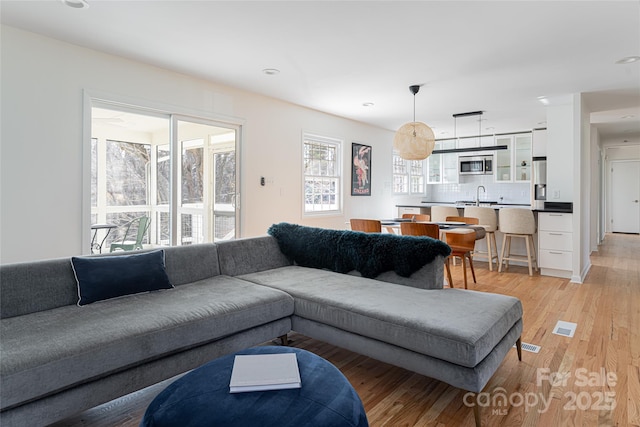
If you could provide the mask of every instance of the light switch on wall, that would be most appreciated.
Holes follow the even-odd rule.
[[[553,193],[553,199],[559,199],[560,197],[560,191],[558,190],[554,190]]]

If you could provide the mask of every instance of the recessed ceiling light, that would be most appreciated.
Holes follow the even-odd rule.
[[[549,101],[547,97],[545,96],[538,96],[537,98],[539,102],[540,102],[545,105],[549,105]]]
[[[267,68],[262,70],[263,73],[269,75],[275,75],[280,73],[280,70],[273,68]]]
[[[85,0],[61,0],[62,3],[70,7],[75,8],[81,9],[89,7],[89,3]]]
[[[547,123],[546,121],[542,121],[540,122],[536,123],[539,125],[546,125]]]
[[[374,103],[372,102],[365,102],[361,105],[365,107],[370,107],[374,106]]]
[[[622,116],[621,119],[630,119],[635,117],[635,115],[624,115],[626,116]]]
[[[490,130],[494,130],[496,128],[494,127],[489,127],[485,128],[485,130],[490,131]]]
[[[640,61],[640,56],[628,56],[616,61],[616,64],[628,64]]]

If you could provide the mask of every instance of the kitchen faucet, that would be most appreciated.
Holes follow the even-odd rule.
[[[482,185],[481,185],[477,187],[476,196],[475,206],[479,206],[480,202],[479,201],[479,191],[481,187],[486,194],[486,190],[484,186]]]

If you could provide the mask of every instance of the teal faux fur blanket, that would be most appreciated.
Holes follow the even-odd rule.
[[[395,271],[399,276],[408,277],[425,265],[431,262],[439,255],[445,257],[451,253],[450,247],[441,241],[427,237],[405,236],[390,234],[356,232],[347,230],[337,230],[317,228],[285,223],[271,225],[268,231],[277,241],[283,254],[300,266],[327,269],[342,273],[357,270],[364,277],[373,278],[384,271]]]

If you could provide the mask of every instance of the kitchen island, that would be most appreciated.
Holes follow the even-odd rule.
[[[501,208],[520,208],[532,210],[536,221],[536,233],[534,237],[539,268],[542,275],[570,278],[572,271],[572,235],[571,231],[572,203],[546,202],[543,209],[535,209],[529,204],[508,204],[483,201],[479,201],[479,207],[490,207],[496,210],[497,217]],[[464,207],[469,206],[476,206],[473,201],[460,201],[456,202],[425,202],[409,204],[396,204],[398,218],[405,214],[431,214],[431,206],[449,206],[456,207],[460,216],[464,216]],[[517,238],[512,244],[513,251],[522,254],[526,253],[524,242]],[[499,229],[499,216],[498,218],[498,231],[496,231],[497,253],[501,254],[503,235]],[[486,251],[486,239],[476,241],[478,251]],[[511,264],[526,265],[526,263],[516,261]],[[538,237],[538,229],[542,230]]]
[[[477,205],[473,202],[420,202],[422,203],[406,204],[397,204],[398,214],[400,216],[404,213],[419,213],[430,214],[430,208],[433,206],[452,206],[458,208],[461,214],[466,206],[473,206]],[[519,207],[532,209],[530,204],[509,204],[492,202],[480,201],[478,206],[485,207],[491,207],[498,210],[504,207]]]

